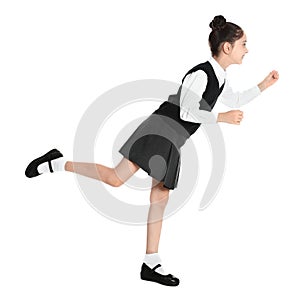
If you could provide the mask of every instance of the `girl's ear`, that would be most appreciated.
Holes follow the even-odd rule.
[[[225,42],[222,46],[222,49],[225,54],[229,55],[231,52],[233,47],[232,46],[229,42]]]

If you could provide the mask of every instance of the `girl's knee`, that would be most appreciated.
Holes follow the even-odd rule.
[[[124,180],[121,179],[117,174],[114,169],[111,169],[111,172],[109,176],[109,180],[108,182],[111,186],[115,187],[119,187],[124,184]]]
[[[168,202],[169,196],[169,189],[163,187],[163,183],[160,183],[152,187],[150,197],[150,202],[153,203],[158,204],[162,206],[166,206]]]
[[[115,187],[119,187],[124,184],[124,182],[118,179],[115,179],[112,183],[111,181],[111,186]]]

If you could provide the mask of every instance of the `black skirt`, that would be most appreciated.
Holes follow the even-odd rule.
[[[178,180],[180,169],[180,149],[188,137],[189,137],[185,131],[178,131],[178,127],[175,121],[170,118],[156,114],[152,114],[144,121],[137,128],[120,149],[119,152],[127,159],[135,163],[152,177],[158,181],[163,182],[164,188],[173,189],[177,187]]]

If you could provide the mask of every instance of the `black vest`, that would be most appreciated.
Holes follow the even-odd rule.
[[[189,70],[183,78],[182,83],[187,75],[194,72],[199,70],[203,70],[207,75],[208,79],[206,88],[202,96],[203,101],[199,100],[199,110],[211,111],[216,103],[216,102],[224,87],[225,82],[220,88],[219,83],[212,66],[207,60],[207,62],[199,64]],[[176,95],[170,95],[167,101],[163,102],[157,110],[152,113],[166,116],[171,118],[184,127],[190,136],[200,127],[201,123],[196,123],[182,120],[180,117],[180,97],[182,86],[181,84]]]

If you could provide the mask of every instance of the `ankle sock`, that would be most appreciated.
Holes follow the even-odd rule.
[[[146,254],[144,259],[144,263],[152,269],[154,267],[158,264],[162,264],[162,263],[161,259],[158,253],[152,253],[150,254]],[[164,270],[163,270],[162,266],[158,268],[155,271],[161,274],[165,274]]]
[[[67,161],[64,157],[62,157],[52,160],[51,161],[52,168],[54,172],[60,171],[64,171],[65,169],[65,165]],[[47,162],[40,164],[37,168],[38,172],[41,174],[45,173],[49,173],[50,171],[48,162]]]

